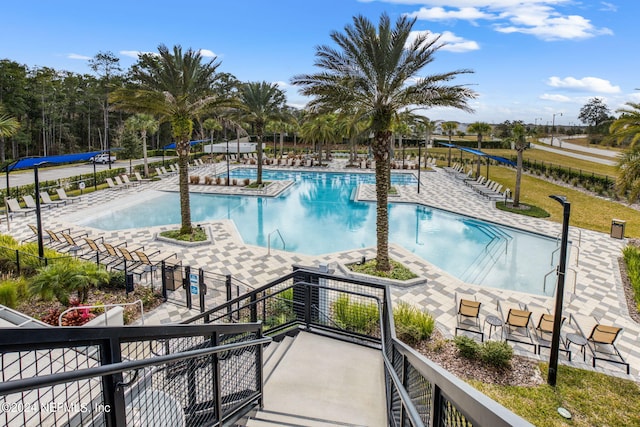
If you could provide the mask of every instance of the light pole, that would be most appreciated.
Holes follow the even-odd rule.
[[[230,171],[229,152],[229,142],[227,138],[226,143],[226,155],[227,173],[227,186],[229,186],[230,176]]]
[[[41,260],[44,258],[43,233],[41,215],[41,208],[40,201],[39,188],[38,167],[42,165],[47,162],[42,162],[34,165],[34,177],[36,209],[36,217],[38,236],[37,235],[38,243],[38,253]]]
[[[556,289],[556,298],[553,329],[550,353],[550,358],[547,383],[555,387],[557,374],[559,348],[560,342],[560,331],[562,320],[564,286],[566,267],[566,263],[568,240],[568,235],[570,212],[570,202],[567,201],[565,196],[551,195],[549,197],[558,202],[563,206],[563,223],[561,241],[560,259],[558,269],[558,277]]]
[[[419,195],[420,191],[420,182],[421,162],[421,142],[418,142],[418,181],[417,192]],[[426,147],[426,142],[425,145]]]
[[[552,121],[551,134],[551,138],[550,145],[553,146],[554,133],[555,127],[555,116],[558,115],[562,116],[562,113],[553,113]]]

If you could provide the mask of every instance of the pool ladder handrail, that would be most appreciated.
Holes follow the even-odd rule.
[[[270,245],[271,241],[271,235],[275,233],[277,233],[280,238],[283,244],[283,250],[286,250],[286,244],[279,229],[275,229],[275,230],[269,233],[267,237],[268,241],[268,254],[266,255],[270,255],[270,251],[271,247]]]
[[[559,265],[554,268],[546,274],[545,275],[543,279],[543,293],[546,293],[546,284],[548,276],[554,273],[558,274]],[[571,267],[566,267],[569,271],[573,272],[573,293],[575,294],[576,290],[577,278],[577,270]]]

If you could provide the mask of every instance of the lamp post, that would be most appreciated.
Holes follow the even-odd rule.
[[[420,182],[421,162],[421,142],[418,142],[418,179],[417,192],[419,195],[420,191]]]
[[[560,331],[562,320],[564,286],[566,267],[566,263],[568,240],[568,235],[570,212],[570,202],[567,201],[565,196],[551,195],[549,197],[558,202],[563,206],[563,223],[561,241],[560,259],[558,269],[558,277],[556,289],[556,298],[553,329],[550,353],[550,358],[547,383],[555,387],[557,374],[559,348],[560,342]]]
[[[554,133],[555,127],[555,116],[558,115],[562,116],[562,113],[553,113],[552,118],[551,137],[550,145],[553,146]]]
[[[226,155],[227,173],[227,186],[229,186],[230,176],[230,171],[229,152],[229,142],[227,138],[226,143]]]
[[[38,245],[38,250],[39,258],[42,259],[44,258],[43,233],[41,215],[41,207],[40,203],[39,188],[38,167],[47,162],[42,162],[34,165],[34,181],[35,191],[36,213],[36,217],[38,236],[37,235]]]

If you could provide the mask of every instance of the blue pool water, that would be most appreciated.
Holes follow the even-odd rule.
[[[376,246],[375,224],[376,212],[374,203],[352,201],[358,183],[375,183],[373,174],[353,173],[320,173],[297,171],[263,171],[264,181],[287,180],[296,182],[278,198],[191,194],[191,211],[193,224],[221,219],[232,219],[245,243],[266,247],[270,237],[272,248],[313,255]],[[465,282],[538,294],[543,294],[544,275],[552,270],[551,260],[558,245],[554,239],[484,222],[428,207],[402,203],[391,203],[389,212],[390,220],[390,242],[398,244]],[[179,195],[175,193],[164,193],[133,207],[121,208],[84,221],[83,225],[108,230],[145,227],[180,223]],[[391,183],[399,185],[417,185],[415,176],[405,174],[393,174]],[[241,169],[232,170],[231,178],[255,178],[255,169]],[[553,292],[553,283],[547,282],[547,292]]]

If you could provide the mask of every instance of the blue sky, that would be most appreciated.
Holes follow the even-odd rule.
[[[554,112],[556,124],[578,124],[579,109],[591,98],[600,97],[614,111],[628,101],[640,102],[640,86],[637,21],[640,11],[638,0],[581,1],[571,0],[199,0],[166,1],[114,0],[107,2],[80,0],[23,0],[3,3],[0,30],[0,57],[33,67],[44,66],[81,73],[89,73],[88,60],[98,52],[110,51],[119,57],[124,69],[135,63],[138,52],[156,52],[159,44],[202,50],[204,56],[216,55],[222,63],[218,71],[229,72],[241,80],[278,82],[286,92],[290,106],[303,107],[306,102],[289,83],[292,75],[314,72],[315,46],[331,43],[330,31],[342,31],[355,15],[363,15],[375,22],[384,11],[394,20],[404,14],[418,18],[413,30],[439,34],[446,45],[436,53],[435,60],[424,69],[424,75],[468,68],[475,73],[461,76],[454,82],[469,85],[480,95],[471,103],[476,113],[468,114],[452,109],[432,109],[423,113],[433,120],[483,121],[498,123],[507,120],[522,120],[533,123],[551,123]]]

